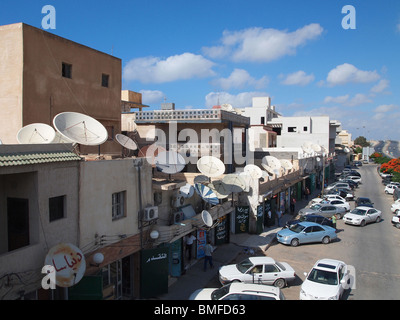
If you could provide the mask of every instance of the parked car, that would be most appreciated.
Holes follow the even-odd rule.
[[[343,220],[346,224],[358,225],[363,227],[364,226],[369,223],[375,222],[379,222],[381,219],[381,215],[382,215],[381,211],[377,209],[364,206],[359,206],[361,207],[357,207],[348,213],[344,215]]]
[[[350,175],[351,176],[347,176],[346,178],[351,180],[360,184],[361,182],[362,184],[362,180],[360,176]]]
[[[319,215],[330,218],[334,215],[338,215],[338,218],[342,218],[344,215],[346,211],[343,207],[339,207],[329,204],[321,203],[317,203],[312,205],[308,208],[304,208],[299,210],[299,214],[300,216],[304,215],[313,214]]]
[[[350,211],[350,204],[346,201],[337,199],[334,199],[330,200],[323,200],[321,203],[334,205],[335,206],[339,207],[344,208],[346,212]]]
[[[300,216],[300,218],[295,220],[291,220],[286,223],[285,227],[288,228],[292,225],[297,224],[304,221],[312,222],[317,223],[323,225],[327,225],[334,228],[332,220],[323,216],[310,214],[311,215],[306,215]]]
[[[391,212],[396,214],[400,212],[400,203],[399,201],[395,201],[391,206]]]
[[[372,208],[374,204],[369,198],[365,197],[358,197],[355,202],[356,207],[361,206],[365,206],[370,207]]]
[[[384,190],[385,193],[388,194],[393,194],[395,189],[399,186],[396,185],[391,183],[387,185],[386,186]]]
[[[237,283],[232,283],[223,286],[220,288],[209,288],[199,289],[194,292],[190,295],[189,300],[285,300],[285,296],[279,288],[271,286],[257,284]]]
[[[393,216],[391,221],[394,226],[399,229],[400,229],[400,213],[398,213],[394,216]]]
[[[334,195],[338,195],[344,199],[347,200],[346,198],[348,194],[348,192],[346,191],[339,190],[333,189],[335,190],[329,190],[324,196]]]
[[[319,203],[323,201],[324,200],[331,200],[335,199],[345,201],[345,198],[341,197],[340,195],[332,194],[327,194],[322,197],[318,198],[316,198],[312,199],[311,202],[312,204],[317,203]]]
[[[325,190],[329,190],[339,188],[347,188],[351,189],[351,188],[348,183],[341,182],[339,181],[340,182],[335,182],[329,185],[325,188]]]
[[[346,183],[350,184],[349,185],[352,189],[353,191],[356,187],[357,189],[359,185],[359,183],[353,180],[349,179],[346,177],[344,178],[340,178],[339,181]]]
[[[358,171],[354,170],[348,170],[344,169],[342,172],[342,175],[351,176],[357,176],[361,177],[361,175]]]
[[[277,234],[277,240],[278,242],[296,247],[300,244],[317,242],[321,242],[324,244],[328,244],[333,240],[337,239],[336,230],[333,228],[326,225],[321,225],[316,223],[304,221],[281,230]]]
[[[338,194],[345,198],[345,200],[351,201],[356,199],[355,198],[354,194],[351,189],[347,188],[336,188],[329,191],[330,194]]]
[[[295,279],[295,271],[287,262],[276,262],[273,258],[264,256],[258,257],[250,257],[237,264],[234,264],[223,266],[219,269],[219,279],[222,285],[232,282],[239,282],[272,285],[282,288],[289,282]]]
[[[362,162],[360,161],[353,161],[353,164],[358,167],[362,166]]]
[[[347,264],[343,261],[331,259],[321,259],[316,262],[309,273],[305,273],[306,278],[301,286],[300,295],[300,300],[339,300],[350,284],[349,270]]]

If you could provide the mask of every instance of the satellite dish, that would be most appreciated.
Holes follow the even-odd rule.
[[[225,185],[227,189],[230,193],[237,192],[242,192],[246,187],[246,183],[244,179],[237,174],[227,174],[222,180],[222,181]]]
[[[224,199],[228,197],[230,193],[229,190],[221,180],[216,180],[208,184],[208,187],[214,192],[218,199]]]
[[[137,143],[132,140],[132,139],[127,136],[121,134],[117,134],[115,137],[118,143],[122,145],[124,148],[135,151],[136,150],[138,149]]]
[[[317,144],[312,144],[311,147],[316,153],[320,153],[322,150],[321,146]]]
[[[232,106],[233,105],[227,104],[222,104],[221,106],[221,110],[232,112],[234,110]]]
[[[213,219],[211,215],[208,211],[204,210],[203,210],[201,214],[202,219],[204,223],[207,227],[212,227],[213,225]]]
[[[304,153],[308,153],[306,154],[312,153],[313,150],[312,147],[313,144],[311,142],[307,141],[303,143],[302,147],[301,147]]]
[[[36,124],[31,124],[24,127],[19,130],[17,134],[17,139],[20,144],[48,144],[52,143],[56,136],[55,130],[50,126],[46,124],[40,123],[34,123]]]
[[[158,154],[155,159],[155,163],[158,169],[162,172],[168,174],[174,174],[182,171],[185,167],[186,163],[182,155],[174,151],[165,151]]]
[[[191,185],[187,183],[186,185],[181,187],[179,190],[179,194],[183,196],[185,198],[191,198],[194,194],[194,187]]]
[[[280,171],[279,170],[281,167],[280,159],[279,161],[277,158],[270,156],[266,156],[264,157],[263,157],[261,165],[263,166],[265,170],[272,174],[276,174],[276,171]]]
[[[238,115],[242,115],[243,113],[244,112],[240,109],[236,108],[234,108],[234,110]]]
[[[269,179],[269,173],[267,171],[263,170],[262,171],[262,177],[264,181],[268,181]]]
[[[141,148],[138,153],[138,157],[143,157],[147,159],[148,163],[154,167],[155,165],[155,159],[156,157],[159,153],[167,151],[166,149],[158,145],[156,144],[158,143],[154,143],[150,145],[147,145]]]
[[[285,170],[286,171],[288,171],[292,169],[293,167],[292,163],[290,163],[292,162],[286,159],[282,159],[281,161],[280,159],[281,165]]]
[[[248,173],[251,177],[253,179],[258,179],[262,177],[262,171],[258,166],[251,164],[244,166],[244,172]]]
[[[201,183],[199,184],[209,183],[210,181],[210,180],[207,176],[203,175],[199,175],[194,178],[194,184]]]
[[[100,122],[93,118],[89,116],[83,114],[72,112],[65,112],[57,115],[53,120],[53,124],[56,129],[60,134],[63,137],[76,143],[83,145],[91,146],[95,146],[103,144],[108,138],[108,134],[106,129]]]
[[[243,188],[244,193],[245,192],[249,192],[250,190],[250,184],[252,179],[253,179],[249,173],[245,172],[240,172],[239,175],[243,180],[245,183],[245,188]]]
[[[350,151],[351,150],[347,147],[345,147],[344,150],[345,153],[349,153]]]
[[[225,166],[223,162],[219,159],[215,157],[211,156],[203,156],[198,160],[197,165],[198,170],[203,174],[208,177],[217,177],[222,175],[225,171]]]
[[[202,184],[198,184],[197,182],[194,187],[196,191],[203,200],[211,204],[211,205],[215,205],[219,204],[219,200],[215,193],[214,193],[212,189]]]

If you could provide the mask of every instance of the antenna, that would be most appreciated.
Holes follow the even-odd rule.
[[[117,134],[115,137],[118,143],[125,149],[135,151],[139,148],[138,147],[135,141],[134,141],[130,138],[127,136],[121,134]]]
[[[17,139],[20,144],[49,144],[53,142],[56,137],[56,133],[54,129],[50,126],[46,124],[40,123],[35,123],[26,126],[20,129],[17,134]]]

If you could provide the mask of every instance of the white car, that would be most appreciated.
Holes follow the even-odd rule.
[[[335,206],[344,208],[346,212],[350,211],[350,205],[347,201],[343,200],[335,199],[331,199],[327,200],[324,200],[319,203],[327,203]]]
[[[385,186],[384,192],[387,194],[393,194],[395,189],[399,186],[393,184],[389,184]]]
[[[329,190],[339,188],[349,188],[347,189],[351,190],[351,188],[349,184],[348,183],[340,182],[336,182],[334,183],[333,183],[327,186],[327,187],[324,189],[328,191]]]
[[[289,282],[294,280],[296,276],[293,268],[287,262],[276,262],[273,258],[264,256],[258,257],[250,257],[238,263],[220,267],[219,272],[219,279],[222,285],[233,282],[239,282],[260,284],[273,285],[277,287],[282,288]]]
[[[379,222],[381,220],[381,216],[382,214],[380,210],[374,208],[363,206],[359,206],[354,209],[348,213],[344,215],[343,220],[346,224],[358,225],[363,227],[364,226],[369,223],[375,222]]]
[[[347,176],[346,179],[348,179],[353,180],[353,181],[358,183],[361,184],[362,182],[362,181],[361,177],[357,176]]]
[[[236,283],[232,283],[218,288],[211,288],[199,289],[194,292],[190,295],[189,300],[285,300],[285,297],[279,288],[272,286],[257,284]]]
[[[391,221],[394,226],[399,229],[400,229],[400,215],[399,213],[397,214],[394,216],[393,216]]]
[[[396,215],[399,211],[400,213],[400,202],[396,202],[398,201],[394,202],[391,206],[391,211],[392,213],[396,213]]]
[[[328,194],[326,195],[325,195],[321,198],[315,198],[311,200],[311,202],[312,204],[317,203],[319,203],[324,200],[328,200],[328,201],[336,199],[337,200],[347,201],[344,198],[339,195],[332,194]]]
[[[350,280],[348,266],[342,261],[330,259],[321,259],[316,262],[309,274],[305,273],[306,278],[301,287],[300,294],[300,300],[339,300],[342,296],[345,290],[349,288]]]

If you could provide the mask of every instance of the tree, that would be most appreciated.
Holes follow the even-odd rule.
[[[362,147],[369,147],[370,145],[370,144],[366,139],[365,137],[361,136],[357,137],[354,141],[355,146],[356,145],[360,145]]]

